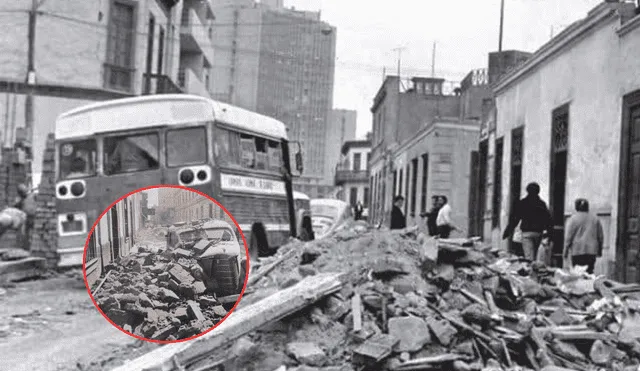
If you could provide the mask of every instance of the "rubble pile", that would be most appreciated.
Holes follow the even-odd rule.
[[[372,229],[362,222],[355,222],[326,239],[305,243],[295,242],[282,248],[274,260],[287,253],[287,258],[257,283],[248,288],[239,309],[320,272],[345,272],[348,278],[342,290],[321,300],[291,316],[252,333],[235,342],[232,353],[240,363],[236,368],[250,370],[428,370],[491,371],[539,370],[550,371],[573,370],[604,370],[627,371],[640,369],[640,286],[624,285],[588,274],[579,268],[568,271],[525,262],[502,251],[492,249],[475,240],[432,240],[411,231],[389,231]],[[262,267],[253,267],[252,276],[270,264],[261,262]]]
[[[230,309],[229,302],[210,294],[204,282],[204,272],[195,259],[189,257],[179,250],[173,251],[152,250],[141,245],[136,252],[117,260],[105,267],[106,275],[104,281],[99,288],[94,289],[94,296],[99,307],[113,322],[129,333],[153,340],[172,340],[188,338],[208,330],[228,314],[226,310]],[[232,307],[236,300],[231,300]]]

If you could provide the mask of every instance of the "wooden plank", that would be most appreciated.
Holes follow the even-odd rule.
[[[214,350],[250,332],[281,319],[296,312],[341,289],[345,282],[345,275],[341,273],[324,273],[305,278],[295,286],[280,291],[249,306],[241,308],[236,311],[211,332],[189,342],[175,343],[160,347],[113,370],[114,371],[137,371],[158,370],[169,371],[176,370],[171,361],[175,357],[181,365],[185,367],[209,355]]]
[[[358,332],[362,330],[362,317],[361,298],[359,294],[355,293],[353,297],[351,302],[352,306],[353,326],[353,331]]]
[[[107,280],[110,275],[113,271],[114,270],[110,270],[105,277],[100,283],[97,288],[93,291],[92,296],[95,297],[96,295],[102,287],[103,285]]]
[[[46,260],[42,258],[32,257],[14,261],[0,262],[0,283],[5,283],[24,279],[37,277],[46,272]]]
[[[249,279],[247,286],[253,285],[262,278],[268,274],[280,264],[294,254],[296,251],[295,249],[291,249],[273,262],[267,266],[263,268],[254,275],[250,274]]]

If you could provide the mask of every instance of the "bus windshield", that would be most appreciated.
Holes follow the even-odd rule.
[[[233,233],[229,229],[223,228],[208,228],[210,229],[205,229],[205,231],[209,240],[226,241],[231,241]]]
[[[59,174],[61,179],[71,179],[85,177],[96,176],[97,147],[95,139],[83,139],[79,140],[62,142],[59,149]]]
[[[207,154],[206,131],[205,127],[192,127],[169,130],[166,137],[167,161],[167,166],[172,167],[177,167],[181,166],[205,164],[207,160]]]
[[[159,159],[159,137],[157,133],[148,133],[150,134],[122,135],[104,138],[104,171],[105,175],[112,175],[132,172],[158,169],[160,164]]]

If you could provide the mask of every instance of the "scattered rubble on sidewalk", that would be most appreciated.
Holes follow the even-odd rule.
[[[205,342],[195,342],[186,349],[173,349],[187,371],[224,362],[235,366],[224,369],[253,370],[441,370],[516,371],[604,370],[627,371],[638,370],[640,365],[640,286],[622,284],[587,274],[579,268],[568,271],[527,263],[502,251],[492,249],[475,240],[462,239],[433,241],[412,231],[390,231],[370,229],[364,223],[357,222],[325,239],[305,243],[295,242],[283,247],[277,256],[264,262],[251,273],[250,277],[259,276],[264,268],[271,272],[255,280],[230,320],[255,307],[268,307],[278,293],[300,287],[304,276],[308,279],[331,272],[341,272],[345,283],[337,293],[322,295],[310,291],[308,305],[285,318],[275,317],[243,327],[243,336],[235,342],[228,338],[213,340],[217,336],[224,336],[214,331]],[[253,344],[250,351],[241,356],[230,350],[238,342]]]
[[[237,300],[237,295],[232,298],[217,297],[206,289],[202,269],[195,259],[182,256],[178,250],[160,250],[139,246],[137,252],[118,259],[105,267],[106,275],[93,290],[94,297],[102,312],[117,325],[129,333],[152,340],[174,340],[192,337],[208,330],[226,316]]]
[[[26,250],[15,248],[0,248],[0,284],[8,284],[6,283],[27,279],[40,277],[46,274],[46,260],[42,258],[34,257]]]

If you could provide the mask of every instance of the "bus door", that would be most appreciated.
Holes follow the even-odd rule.
[[[207,133],[213,129],[202,124],[195,126],[172,128],[167,129],[164,147],[166,151],[166,157],[165,178],[168,184],[176,184],[189,187],[216,198],[215,192],[216,178],[213,171],[212,160],[213,156],[211,148],[208,144],[211,134]]]
[[[100,180],[103,191],[101,194],[104,199],[96,200],[101,207],[105,208],[116,199],[142,187],[156,185],[165,183],[164,174],[162,167],[161,135],[158,130],[134,133],[120,134],[105,136],[103,140],[103,170],[104,176]]]

